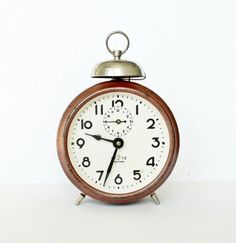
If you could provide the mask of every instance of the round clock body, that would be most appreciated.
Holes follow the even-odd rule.
[[[57,142],[57,146],[59,158],[64,171],[73,184],[85,194],[97,199],[111,203],[127,203],[135,201],[153,193],[167,179],[174,167],[177,158],[179,147],[179,135],[177,125],[173,115],[171,111],[166,104],[159,96],[149,89],[137,83],[119,80],[100,83],[89,88],[76,97],[67,108],[61,120],[58,132]]]

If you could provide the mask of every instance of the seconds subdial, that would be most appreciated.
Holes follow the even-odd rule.
[[[133,119],[131,114],[125,107],[121,106],[114,106],[111,108],[105,113],[103,121],[104,127],[107,132],[111,135],[117,137],[121,137],[125,135],[131,130],[133,123]]]

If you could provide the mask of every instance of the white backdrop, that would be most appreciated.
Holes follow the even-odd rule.
[[[10,0],[0,2],[0,148],[1,152],[0,165],[0,182],[63,182],[67,181],[58,162],[55,143],[58,124],[64,109],[77,94],[98,81],[90,78],[91,70],[96,63],[111,58],[105,47],[105,36],[113,30],[122,30],[130,36],[131,46],[124,58],[134,60],[142,65],[147,75],[147,79],[141,82],[156,92],[168,103],[175,115],[179,126],[181,137],[181,146],[179,159],[170,180],[236,180],[236,144],[235,140],[236,130],[236,93],[236,2],[232,0],[201,0],[197,1],[177,0],[158,1],[154,0],[145,1],[77,0],[45,0],[37,1],[25,0],[21,1]]]

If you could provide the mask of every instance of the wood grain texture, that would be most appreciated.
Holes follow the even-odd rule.
[[[97,84],[87,89],[76,97],[67,108],[63,115],[58,129],[57,142],[57,150],[60,162],[65,173],[72,183],[85,194],[90,196],[96,199],[110,203],[115,203],[119,204],[128,203],[138,200],[152,193],[163,184],[173,170],[177,159],[179,148],[179,134],[177,125],[174,117],[170,109],[164,101],[154,92],[142,85],[133,82],[129,82],[121,80],[114,81],[108,81]],[[135,94],[147,100],[155,106],[161,113],[167,125],[170,138],[170,147],[168,157],[164,167],[158,176],[148,185],[141,189],[130,193],[120,194],[113,194],[104,192],[96,189],[82,180],[73,167],[68,154],[67,143],[68,132],[71,123],[74,117],[77,113],[87,102],[96,97],[105,93],[109,93],[110,92],[125,92]]]

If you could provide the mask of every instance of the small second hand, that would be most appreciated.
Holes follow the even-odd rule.
[[[111,121],[105,120],[104,123],[115,123],[118,124],[125,123],[128,121],[124,120],[123,121],[118,119],[114,121]]]

